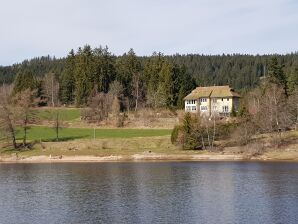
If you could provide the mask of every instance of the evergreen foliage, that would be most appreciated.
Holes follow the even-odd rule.
[[[18,73],[14,82],[14,86],[13,93],[15,94],[24,91],[28,89],[32,90],[36,89],[38,84],[37,83],[33,74],[31,71],[26,69],[26,70],[23,71]]]
[[[287,97],[288,93],[287,78],[283,70],[284,66],[284,65],[279,63],[277,58],[275,57],[270,60],[268,69],[268,73],[270,80],[270,82],[274,83],[281,86],[283,88],[286,95]]]
[[[291,94],[295,92],[295,90],[298,90],[298,68],[295,68],[293,72],[292,71],[288,77],[287,84],[288,82],[288,90],[289,94]]]
[[[183,98],[193,89],[197,86],[224,85],[231,85],[235,90],[246,92],[258,85],[262,77],[268,77],[275,82],[282,85],[287,95],[294,91],[298,82],[298,54],[251,56],[253,55],[217,55],[211,56],[191,54],[166,56],[161,53],[154,52],[152,56],[144,57],[138,57],[132,48],[121,56],[114,56],[106,46],[93,49],[88,45],[75,51],[71,50],[66,58],[58,59],[49,56],[31,59],[11,66],[0,67],[0,83],[10,83],[14,81],[16,93],[27,88],[38,88],[38,94],[43,94],[41,78],[50,73],[56,74],[59,84],[59,101],[65,104],[76,104],[80,106],[88,104],[89,98],[100,92],[106,93],[110,92],[110,86],[116,79],[123,87],[123,99],[127,100],[128,106],[138,108],[138,104],[142,106],[177,108],[183,108]]]
[[[75,85],[74,72],[75,58],[75,54],[73,50],[71,50],[67,58],[66,59],[65,69],[63,71],[61,75],[61,79],[60,81],[61,85],[60,92],[60,98],[62,103],[67,104],[73,104],[74,102],[74,95]]]

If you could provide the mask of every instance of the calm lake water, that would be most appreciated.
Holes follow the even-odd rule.
[[[0,223],[159,223],[291,223],[298,223],[298,163],[266,163],[244,162],[159,162],[157,163],[84,163],[62,164],[0,164]]]

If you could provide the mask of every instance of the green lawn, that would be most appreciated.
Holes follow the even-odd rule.
[[[161,136],[170,135],[171,130],[167,129],[95,129],[95,138],[121,138],[144,137],[148,137]],[[60,132],[59,136],[60,140],[64,140],[64,141],[68,140],[79,139],[92,139],[94,136],[94,129],[90,128],[63,128],[58,132]],[[28,139],[31,140],[54,141],[56,134],[53,128],[47,127],[35,126],[28,130]],[[17,135],[18,139],[21,139],[22,133],[20,130]]]
[[[37,115],[36,113],[38,119],[43,120],[52,120],[56,115],[57,110],[59,112],[59,116],[62,121],[70,121],[75,120],[80,118],[81,110],[82,109],[76,108],[61,108],[45,109],[41,108],[36,110]]]

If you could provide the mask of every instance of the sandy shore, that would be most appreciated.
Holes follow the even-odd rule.
[[[5,163],[50,163],[73,162],[114,162],[129,161],[133,162],[142,161],[203,161],[259,161],[293,161],[298,162],[298,154],[294,157],[288,157],[284,155],[279,155],[279,156],[267,154],[255,157],[249,157],[246,155],[224,154],[202,154],[200,155],[196,154],[192,155],[180,154],[165,154],[147,153],[142,154],[136,154],[128,156],[117,155],[105,156],[43,156],[21,157],[12,156],[10,157],[0,157],[0,162]]]
[[[0,162],[24,163],[31,163],[64,162],[100,162],[115,161],[113,162],[120,161],[167,161],[182,160],[197,161],[218,160],[216,161],[225,160],[233,161],[236,160],[242,160],[246,159],[242,156],[232,155],[182,155],[184,154],[179,155],[175,154],[176,155],[154,154],[149,155],[141,154],[135,154],[130,156],[120,156],[122,155],[114,156],[56,156],[55,157],[49,156],[41,156],[23,157],[19,158],[13,157],[8,157],[0,158]]]

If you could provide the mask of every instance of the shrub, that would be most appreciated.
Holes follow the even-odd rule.
[[[180,129],[181,131],[181,126],[178,125],[174,126],[174,127],[171,133],[171,142],[172,144],[176,144],[177,142],[178,137],[179,133]]]

